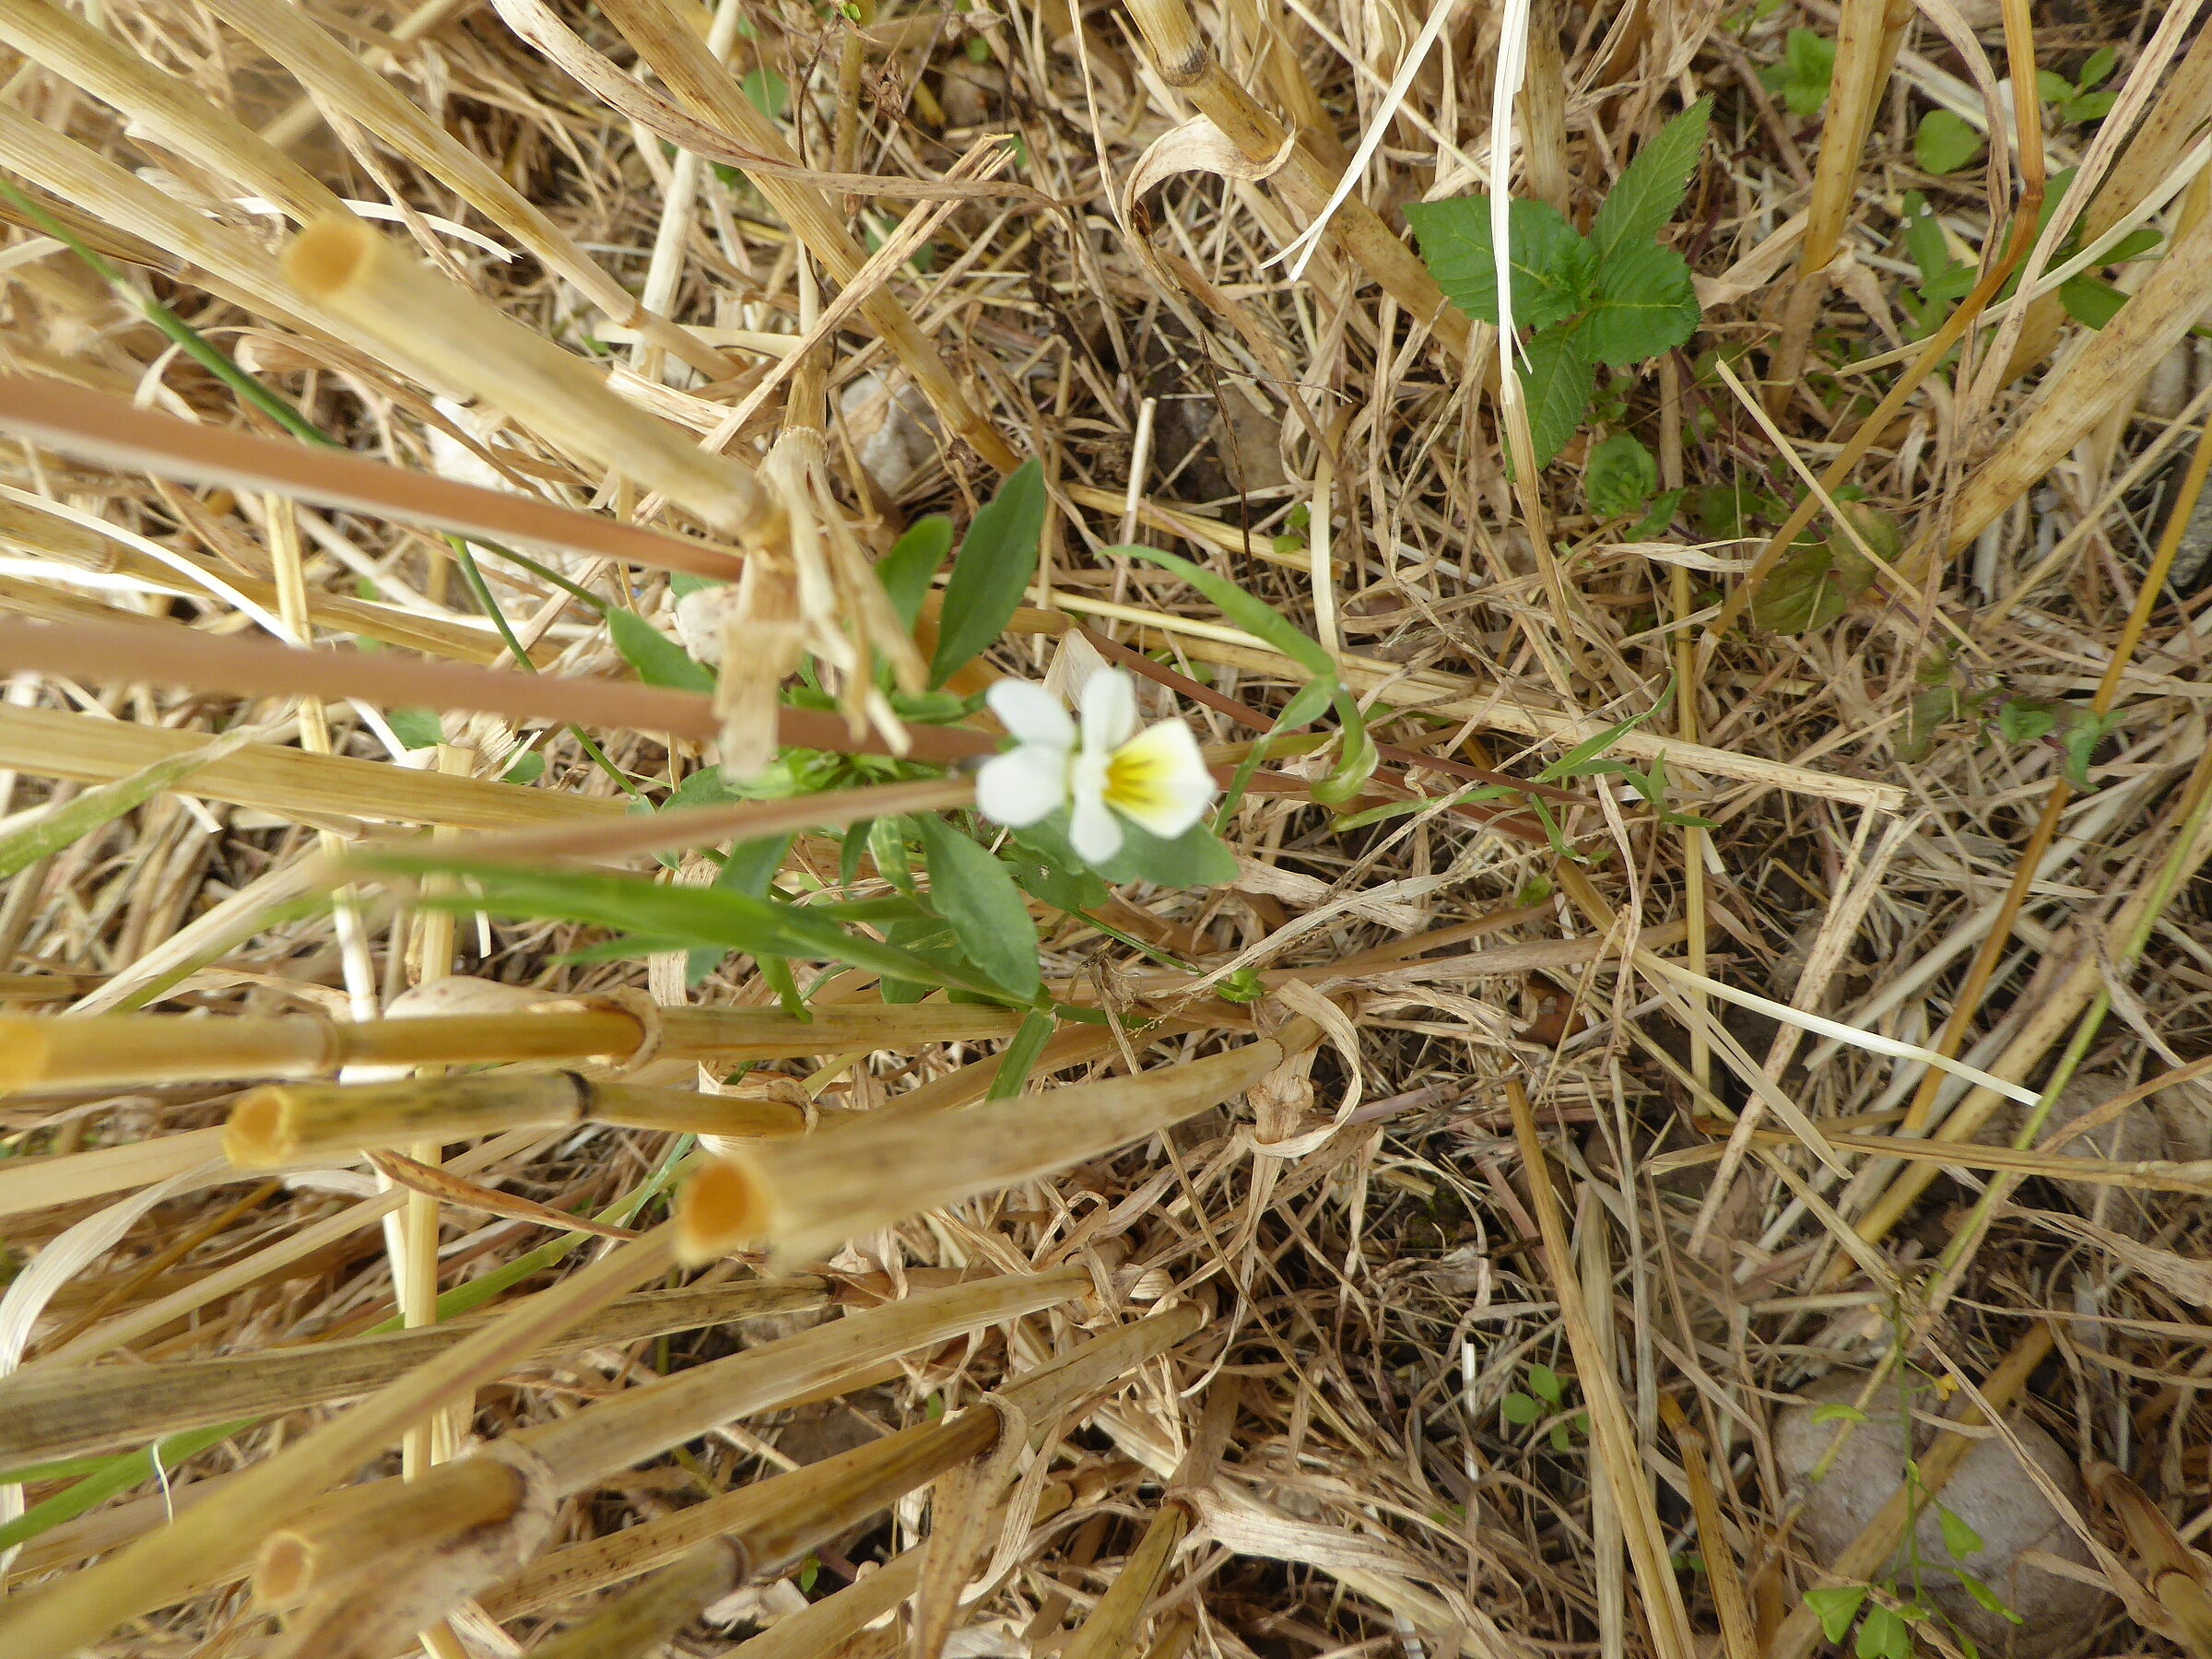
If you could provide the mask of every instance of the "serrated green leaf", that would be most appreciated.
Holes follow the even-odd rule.
[[[1011,874],[991,853],[935,816],[924,814],[916,818],[929,870],[931,901],[950,924],[963,951],[992,981],[1022,1001],[1033,1000],[1042,990],[1035,929],[1023,897]]]
[[[439,714],[431,710],[415,708],[393,708],[387,712],[387,719],[394,734],[410,751],[437,747],[443,742],[442,722]]]
[[[1505,1394],[1500,1402],[1501,1414],[1510,1424],[1524,1427],[1534,1424],[1542,1416],[1542,1408],[1536,1400],[1528,1394],[1515,1391]]]
[[[1877,1606],[1869,1608],[1861,1622],[1854,1652],[1857,1659],[1910,1659],[1912,1649],[1911,1630],[1905,1620],[1895,1612],[1886,1607]]]
[[[1595,362],[1624,369],[1684,344],[1695,332],[1701,315],[1689,266],[1679,254],[1653,241],[1622,244],[1600,269],[1595,300],[1580,326],[1583,350]]]
[[[1528,344],[1528,361],[1522,376],[1536,466],[1547,466],[1572,439],[1586,413],[1595,383],[1596,363],[1582,345],[1580,326],[1571,326],[1539,332]]]
[[[1584,465],[1583,484],[1586,500],[1594,515],[1607,520],[1641,512],[1658,485],[1657,463],[1649,449],[1630,433],[1618,431],[1593,447]]]
[[[1589,235],[1602,266],[1619,247],[1651,241],[1664,231],[1680,206],[1701,156],[1712,101],[1709,98],[1701,99],[1669,120],[1653,140],[1637,152],[1598,209]]]
[[[1994,724],[1999,737],[2010,744],[2033,743],[2053,732],[2058,724],[2058,715],[2051,706],[2040,700],[2028,698],[2009,698],[1997,711]]]
[[[606,618],[615,648],[646,685],[712,694],[716,685],[712,673],[689,656],[682,648],[634,612],[618,606],[610,607]]]
[[[915,627],[935,574],[950,550],[953,540],[953,522],[945,514],[930,514],[911,524],[877,565],[877,575],[892,606],[910,631]]]
[[[1972,1526],[1947,1507],[1938,1504],[1936,1510],[1946,1552],[1957,1560],[1963,1560],[1982,1551],[1985,1547],[1983,1539]]]
[[[939,686],[1000,638],[1036,573],[1047,494],[1040,463],[1031,458],[1004,480],[993,500],[974,516],[956,559],[942,608],[938,645],[931,665],[931,687]]]
[[[1985,142],[1978,129],[1952,111],[1940,109],[1931,112],[1921,120],[1914,137],[1914,157],[1924,170],[1934,174],[1949,174],[1968,165],[1981,154]]]
[[[1573,314],[1586,300],[1596,265],[1595,251],[1556,209],[1539,201],[1515,197],[1508,206],[1513,307],[1516,327],[1547,327]],[[1410,205],[1405,209],[1430,270],[1452,301],[1471,317],[1494,324],[1498,321],[1498,299],[1489,197],[1479,194],[1441,202]]]
[[[1750,604],[1755,625],[1775,633],[1801,634],[1821,628],[1841,615],[1851,602],[1870,586],[1875,570],[1856,550],[1840,551],[1832,542],[1794,547],[1762,581]]]
[[[1818,113],[1826,102],[1831,85],[1837,47],[1832,41],[1804,29],[1792,29],[1788,33],[1777,86],[1793,113],[1805,118]]]

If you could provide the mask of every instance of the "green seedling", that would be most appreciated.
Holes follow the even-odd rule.
[[[2105,117],[2118,100],[2116,92],[2098,89],[2110,78],[2117,65],[2117,54],[2110,46],[2094,52],[2072,80],[2051,69],[2039,69],[2036,78],[2040,100],[2055,106],[2060,123],[2070,125],[2085,125]]]

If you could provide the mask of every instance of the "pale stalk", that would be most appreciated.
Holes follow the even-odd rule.
[[[735,1151],[703,1169],[680,1195],[677,1211],[689,1258],[702,1261],[742,1244],[767,1244],[787,1259],[830,1247],[910,1215],[958,1203],[976,1194],[1049,1174],[1171,1126],[1244,1090],[1319,1037],[1311,1021],[1295,1020],[1275,1036],[1202,1060],[1038,1095],[1024,1094],[972,1109],[949,1128],[925,1117],[875,1124],[864,1119],[839,1135]]]

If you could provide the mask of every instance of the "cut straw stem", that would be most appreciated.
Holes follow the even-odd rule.
[[[657,1057],[764,1060],[1013,1035],[1021,1020],[1018,1011],[971,1006],[934,1004],[826,1007],[806,1020],[767,1009],[685,1007],[659,1010],[656,1034],[639,1015],[612,1006],[338,1023],[301,1015],[208,1019],[166,1015],[117,1015],[74,1018],[0,1018],[0,1090],[262,1077],[314,1077],[347,1065],[406,1066],[629,1057],[657,1034]]]
[[[274,1610],[296,1606],[314,1585],[374,1569],[374,1563],[398,1550],[414,1551],[509,1519],[524,1498],[524,1477],[512,1466],[488,1459],[468,1458],[444,1466],[434,1508],[414,1500],[419,1486],[398,1482],[378,1483],[369,1499],[311,1531],[280,1531],[266,1541],[254,1573],[254,1594],[262,1608]]]
[[[0,429],[46,444],[56,451],[175,481],[267,492],[503,542],[515,542],[620,559],[652,568],[727,579],[742,571],[742,561],[716,547],[559,507],[533,496],[488,488],[396,467],[345,452],[179,418],[142,408],[121,397],[42,378],[0,375]]]
[[[363,822],[444,825],[491,831],[622,818],[625,808],[616,800],[429,771],[268,745],[251,744],[196,771],[182,789],[194,795],[269,812],[288,821],[359,829]],[[95,783],[116,781],[154,764],[203,747],[204,735],[99,715],[76,714],[0,702],[0,767],[40,776]],[[95,678],[128,673],[111,659]],[[7,631],[24,625],[0,622],[0,637],[18,639]],[[7,645],[0,642],[0,663],[9,663]]]
[[[590,366],[418,261],[359,218],[339,214],[316,219],[296,236],[283,255],[283,272],[297,291],[419,370],[433,382],[456,384],[578,456],[610,466],[673,500],[711,526],[755,550],[780,548],[785,536],[782,511],[747,468],[731,457],[706,453],[677,430],[615,394]]]
[[[0,1469],[145,1443],[177,1430],[319,1406],[372,1392],[451,1348],[498,1316],[490,1315],[438,1325],[207,1359],[26,1373],[0,1382]],[[801,1277],[641,1293],[614,1303],[515,1360],[518,1365],[556,1354],[624,1344],[708,1325],[824,1307],[830,1299],[825,1280]]]
[[[524,1453],[550,1497],[563,1495],[619,1472],[727,1421],[854,1375],[889,1358],[1080,1296],[1091,1287],[1087,1270],[1065,1267],[1042,1274],[997,1277],[887,1304],[623,1393],[563,1418],[511,1434],[502,1443]],[[441,1465],[414,1482],[383,1481],[355,1488],[285,1531],[289,1559],[327,1560],[318,1539],[350,1525],[353,1511],[407,1504],[426,1517],[439,1513],[446,1483],[461,1481],[472,1456]],[[663,1560],[712,1535],[708,1531],[686,1535]],[[641,1563],[638,1571],[661,1564],[658,1559]]]
[[[236,696],[315,696],[331,702],[354,699],[382,706],[429,707],[713,740],[721,724],[708,696],[607,679],[524,675],[460,664],[423,662],[355,651],[305,650],[258,641],[218,638],[180,626],[155,622],[59,625],[0,621],[0,667],[69,675],[97,684],[158,684]],[[784,745],[880,755],[894,751],[873,733],[856,735],[842,718],[825,712],[786,708],[778,716],[777,739]],[[909,728],[906,758],[945,762],[994,751],[998,740],[979,731],[926,725]],[[69,721],[71,731],[91,721],[11,707],[1,713]],[[621,814],[619,804],[594,800],[593,812]],[[186,748],[198,747],[190,735],[178,735]],[[442,781],[496,788],[472,780]]]
[[[798,1135],[806,1128],[805,1112],[796,1105],[758,1094],[707,1095],[676,1088],[651,1088],[592,1080],[571,1071],[548,1074],[493,1074],[356,1085],[278,1085],[252,1089],[234,1103],[225,1134],[224,1153],[236,1168],[264,1171],[322,1154],[464,1139],[519,1127],[602,1122],[628,1127],[746,1138]]]
[[[875,1124],[864,1119],[834,1135],[735,1152],[710,1164],[682,1191],[677,1215],[687,1259],[700,1262],[744,1245],[770,1246],[787,1258],[816,1253],[911,1215],[957,1203],[982,1192],[1052,1173],[1160,1131],[1239,1093],[1318,1038],[1311,1023],[1298,1020],[1277,1036],[1188,1064],[1159,1067],[1137,1076],[1002,1100],[972,1110],[949,1125],[924,1116]]]
[[[12,1659],[66,1659],[125,1622],[214,1582],[255,1554],[262,1541],[312,1503],[315,1496],[396,1442],[408,1426],[506,1371],[516,1355],[531,1351],[585,1316],[668,1270],[673,1259],[666,1228],[624,1245],[480,1328],[399,1382],[317,1428],[268,1460],[242,1472],[160,1530],[125,1547],[41,1594],[0,1606],[0,1651]]]

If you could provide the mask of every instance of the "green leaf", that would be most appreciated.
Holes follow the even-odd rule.
[[[1534,199],[1515,198],[1508,206],[1513,309],[1516,326],[1543,328],[1572,315],[1586,300],[1596,265],[1595,251],[1553,206]],[[1453,302],[1470,316],[1494,324],[1498,320],[1496,266],[1488,196],[1478,194],[1441,202],[1409,205],[1405,211],[1419,242],[1425,263]]]
[[[1955,1576],[1972,1599],[1984,1608],[2018,1626],[2025,1622],[2023,1617],[2004,1601],[1990,1586],[1974,1575],[1956,1571]]]
[[[987,1100],[1006,1099],[1019,1094],[1053,1030],[1055,1022],[1050,1014],[1033,1010],[1027,1016],[1002,1054],[985,1095]]]
[[[761,113],[772,121],[781,120],[790,101],[790,86],[784,76],[771,68],[759,66],[746,73],[739,83],[744,93]]]
[[[1584,465],[1583,482],[1585,498],[1593,512],[1600,518],[1614,519],[1641,512],[1658,484],[1657,464],[1649,449],[1630,433],[1617,432],[1592,448]]]
[[[1042,989],[1035,929],[1023,897],[1011,874],[990,852],[935,816],[924,814],[916,818],[929,869],[931,900],[950,924],[964,953],[996,983],[1023,1001],[1033,1000]]]
[[[1556,1371],[1547,1365],[1536,1363],[1529,1366],[1528,1378],[1530,1391],[1547,1405],[1557,1407],[1563,1399],[1563,1384]]]
[[[1688,491],[1682,487],[1664,492],[1653,500],[1650,511],[1630,533],[1631,539],[1641,540],[1659,537],[1671,526],[1681,509]]]
[[[1033,896],[1058,910],[1071,913],[1087,912],[1104,902],[1112,890],[1103,879],[1074,859],[1072,850],[1065,846],[1064,825],[1057,833],[1056,845],[1042,845],[1037,833],[1043,825],[1017,832],[1010,840],[1005,860],[1018,883]]]
[[[2097,87],[2112,75],[2117,64],[2117,53],[2111,46],[2099,48],[2086,62],[2077,75],[2076,85],[2082,92]]]
[[[1595,774],[1601,770],[1615,771],[1625,770],[1617,762],[1599,762],[1599,758],[1622,737],[1658,713],[1672,698],[1672,687],[1652,708],[1635,715],[1579,744],[1540,771],[1535,782],[1550,782]]]
[[[510,784],[524,785],[533,783],[542,778],[547,770],[547,762],[543,754],[535,750],[527,750],[518,757],[504,774],[501,781]]]
[[[723,579],[679,571],[672,573],[668,579],[671,592],[677,599],[705,589],[727,585]]]
[[[1337,761],[1325,777],[1311,785],[1311,795],[1317,804],[1335,806],[1353,798],[1359,793],[1377,767],[1380,754],[1354,696],[1339,686],[1331,700],[1340,724],[1339,753]]]
[[[409,751],[435,747],[443,742],[442,722],[439,714],[431,710],[415,708],[393,708],[387,712],[387,719],[394,734]]]
[[[953,545],[953,522],[944,514],[932,514],[916,521],[899,538],[876,567],[877,576],[893,608],[911,631],[916,625],[934,576]]]
[[[2064,307],[2071,318],[2093,329],[2101,329],[2115,317],[2129,297],[2117,288],[2101,280],[2085,276],[2077,276],[2060,286],[2060,297]]]
[[[2038,69],[2036,79],[2040,101],[2059,103],[2063,105],[2070,101],[2075,95],[2075,86],[2064,76],[2050,69]]]
[[[1572,1442],[1569,1425],[1563,1420],[1552,1424],[1548,1435],[1549,1441],[1556,1453],[1566,1454],[1572,1450]]]
[[[2100,120],[2109,113],[2117,101],[2117,94],[2110,91],[2098,91],[2078,96],[2069,101],[2066,111],[2067,119],[2078,124],[2084,124]]]
[[[1580,326],[1539,332],[1528,344],[1528,361],[1523,380],[1536,466],[1547,466],[1572,439],[1587,410],[1595,383],[1596,363],[1583,347]]]
[[[1851,1627],[1865,1601],[1867,1592],[1864,1587],[1835,1586],[1809,1591],[1805,1596],[1806,1605],[1817,1615],[1827,1641],[1840,1642]]]
[[[1938,175],[1955,172],[1974,160],[1985,146],[1982,134],[1971,124],[1949,110],[1937,109],[1924,116],[1915,133],[1914,155],[1923,170]]]
[[[1758,627],[1775,633],[1802,634],[1825,626],[1842,614],[1851,602],[1872,584],[1873,566],[1852,548],[1840,551],[1832,542],[1794,547],[1762,581],[1751,602],[1752,619]]]
[[[609,608],[606,618],[615,648],[643,682],[652,686],[710,693],[716,688],[714,676],[646,620],[634,612],[618,606]]]
[[[2116,713],[2100,717],[2086,707],[2069,704],[2062,706],[2062,728],[2058,738],[2065,756],[2064,774],[2075,790],[2085,792],[2092,787],[2087,771],[2098,746],[2118,719]]]
[[[1040,464],[1031,458],[1004,480],[993,500],[975,515],[954,564],[942,608],[940,639],[931,667],[931,685],[939,686],[1000,638],[1036,572],[1047,493]]]
[[[1622,246],[1649,241],[1663,232],[1678,209],[1701,157],[1712,104],[1710,97],[1699,100],[1669,120],[1652,142],[1638,151],[1599,208],[1592,224],[1590,237],[1602,266]]]
[[[1701,314],[1689,267],[1679,254],[1654,242],[1629,242],[1619,247],[1600,270],[1595,301],[1582,323],[1583,348],[1593,360],[1618,369],[1642,361],[1686,343],[1696,331]]]
[[[2027,698],[2009,698],[1997,710],[1994,725],[1998,736],[2011,745],[2036,742],[2054,730],[2058,724],[2058,715],[2052,706],[2041,700]]]
[[[1841,1402],[1828,1402],[1816,1406],[1811,1418],[1812,1423],[1817,1426],[1833,1422],[1848,1422],[1863,1425],[1870,1420],[1868,1415],[1859,1408]]]
[[[1786,39],[1784,59],[1771,85],[1782,93],[1790,111],[1802,118],[1818,113],[1829,98],[1837,48],[1832,41],[1804,29],[1791,29]]]
[[[1856,1659],[1910,1659],[1912,1649],[1911,1629],[1900,1615],[1886,1607],[1876,1606],[1867,1610],[1861,1623],[1854,1650]]]
[[[1227,846],[1202,822],[1174,840],[1162,840],[1126,819],[1121,821],[1125,839],[1122,851],[1098,872],[1112,883],[1141,879],[1164,888],[1192,888],[1221,885],[1235,879],[1240,867]]]
[[[1542,1416],[1542,1406],[1531,1395],[1517,1391],[1505,1394],[1500,1402],[1501,1412],[1508,1423],[1524,1427],[1534,1424]]]
[[[1333,820],[1332,829],[1339,832],[1365,827],[1416,812],[1470,802],[1481,802],[1507,796],[1516,793],[1503,784],[1475,783],[1444,797],[1422,797],[1388,803]]]
[[[1983,1539],[1967,1522],[1947,1507],[1938,1503],[1936,1507],[1945,1549],[1955,1559],[1963,1560],[1980,1552],[1985,1547]]]
[[[2149,227],[2143,227],[2131,231],[2112,247],[2103,257],[2107,264],[2127,263],[2146,256],[2164,240],[2162,233]]]

